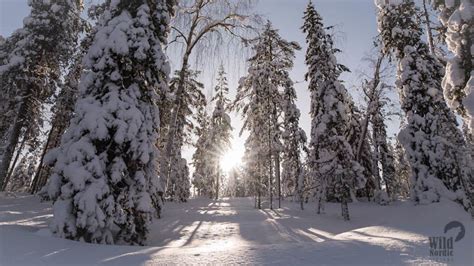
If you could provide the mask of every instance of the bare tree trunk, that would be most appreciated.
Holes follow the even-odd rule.
[[[275,174],[277,183],[278,195],[278,208],[281,208],[281,192],[280,163],[280,153],[278,149],[276,152],[275,150]],[[279,128],[278,124],[277,111],[276,104],[273,104],[273,121],[275,128],[275,133],[278,132]]]
[[[318,203],[317,214],[320,214],[324,212],[324,203],[322,197],[323,196],[319,196],[318,199]]]
[[[272,136],[271,131],[272,127],[269,125],[268,131],[268,135],[269,141],[268,139],[269,155],[269,159],[268,157],[269,163],[269,180],[268,178],[269,191],[270,209],[273,209],[273,202],[272,183],[273,172],[272,157]]]
[[[279,152],[278,152],[275,157],[275,172],[277,181],[278,189],[278,208],[281,208],[281,189],[280,172],[280,156]]]
[[[431,29],[431,22],[429,17],[428,8],[427,10],[426,0],[423,0],[423,5],[424,15],[426,22],[426,26],[427,36],[429,48],[431,54],[436,57],[435,52],[433,37]]]
[[[344,184],[342,189],[341,206],[343,219],[346,221],[349,221],[350,219],[348,205],[348,199],[350,195],[350,189],[346,186]],[[342,178],[341,179],[342,181]]]
[[[216,194],[215,199],[217,200],[219,197],[219,184],[220,174],[220,170],[218,165],[217,163],[216,172]]]
[[[21,105],[19,109],[9,137],[7,146],[3,155],[2,161],[0,165],[0,188],[4,187],[11,161],[12,161],[16,145],[17,145],[21,134],[21,130],[24,126],[24,121],[23,116],[27,108],[26,103],[27,99],[24,99],[24,101]]]
[[[367,112],[366,116],[363,121],[362,135],[359,141],[356,153],[356,157],[355,159],[359,162],[362,152],[362,148],[366,138],[367,134],[369,121],[371,116],[372,116],[370,108],[372,107],[373,99],[375,95],[376,91],[377,88],[380,82],[380,70],[382,62],[384,58],[384,54],[382,53],[381,53],[378,58],[375,68],[374,77],[373,82],[368,95],[369,101],[367,108]]]
[[[300,198],[300,206],[301,210],[304,210],[304,199],[301,193]]]
[[[302,174],[300,169],[300,165],[298,165],[296,185],[297,188],[295,192],[298,193],[300,204],[301,211],[302,210],[304,210],[304,189],[303,184],[300,184],[301,174]],[[298,160],[299,162],[299,157]],[[302,183],[304,183],[303,181]]]
[[[325,212],[325,204],[326,190],[327,188],[324,182],[326,182],[325,180],[321,180],[321,177],[320,179],[321,181],[319,185],[318,192],[318,201],[317,214],[320,214]]]
[[[54,129],[52,128],[51,128],[48,134],[48,137],[42,152],[39,164],[33,180],[32,184],[30,188],[30,193],[32,194],[37,193],[42,182],[39,181],[41,174],[42,171],[44,158],[46,153],[47,153],[48,149],[53,133]]]
[[[261,209],[261,184],[262,180],[261,175],[261,169],[260,156],[257,156],[257,164],[258,178],[257,191],[257,195],[258,209]]]
[[[349,221],[350,219],[347,200],[344,196],[341,202],[342,215],[344,220]]]
[[[23,149],[26,142],[26,138],[24,137],[21,143],[19,149],[18,147],[17,152],[14,159],[7,176],[4,182],[2,188],[1,186],[1,191],[5,191],[12,175],[14,171],[20,155]]]

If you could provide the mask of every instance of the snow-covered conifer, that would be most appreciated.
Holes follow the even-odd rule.
[[[446,70],[442,85],[444,90],[444,95],[449,106],[460,114],[464,119],[464,123],[467,124],[470,130],[468,132],[471,136],[474,135],[474,61],[473,57],[474,45],[474,32],[473,28],[474,22],[474,2],[471,0],[461,0],[457,1],[447,0],[433,0],[432,2],[436,8],[440,11],[439,17],[441,22],[446,29],[445,36],[445,40],[448,48],[452,55],[447,61]]]
[[[427,45],[421,41],[422,31],[416,19],[416,8],[413,0],[393,1],[381,1],[377,1],[379,9],[378,25],[383,45],[383,51],[387,53],[392,52],[398,58],[398,69],[396,85],[399,90],[402,108],[406,115],[407,123],[398,136],[405,149],[411,168],[413,183],[413,196],[415,201],[421,203],[437,202],[443,197],[460,202],[467,210],[472,208],[472,187],[469,181],[472,174],[472,166],[468,165],[464,148],[465,144],[461,131],[457,127],[457,123],[454,115],[449,109],[443,96],[441,81],[443,73],[442,67],[429,51]]]
[[[396,174],[396,178],[395,180],[396,184],[394,186],[395,190],[393,192],[394,195],[399,196],[406,198],[410,197],[411,183],[410,179],[411,175],[410,170],[411,172],[410,166],[406,158],[406,154],[404,149],[400,142],[397,139],[392,149],[393,151],[394,162],[394,166]]]
[[[0,47],[0,76],[2,92],[0,98],[1,109],[5,107],[10,110],[2,120],[8,120],[8,130],[1,130],[2,150],[3,157],[0,166],[0,188],[9,167],[17,144],[23,132],[29,132],[31,136],[38,136],[42,117],[40,110],[45,102],[54,92],[56,84],[59,80],[61,70],[66,66],[72,54],[83,24],[80,14],[82,7],[82,1],[74,0],[33,0],[28,2],[31,8],[31,14],[23,20],[24,24],[22,28],[13,33]],[[26,131],[26,126],[31,129]]]
[[[253,40],[254,44],[253,49],[254,55],[249,59],[250,65],[247,76],[241,79],[236,98],[237,110],[241,112],[244,119],[244,125],[242,130],[248,130],[250,134],[246,143],[246,147],[251,150],[247,157],[248,160],[255,160],[252,164],[258,168],[251,170],[257,173],[255,177],[258,181],[258,195],[262,195],[263,182],[266,181],[270,203],[272,209],[272,198],[274,191],[274,181],[276,181],[279,195],[280,189],[280,160],[282,148],[281,137],[282,131],[280,126],[282,113],[282,89],[293,84],[288,73],[293,66],[294,52],[301,47],[295,42],[288,42],[281,37],[268,21],[259,37]]]
[[[352,111],[351,113],[352,100],[339,80],[340,73],[348,69],[337,63],[335,54],[339,50],[334,48],[332,37],[326,33],[321,17],[314,8],[310,1],[304,14],[304,24],[302,28],[307,37],[308,48],[306,54],[306,63],[309,67],[306,77],[309,83],[309,88],[311,95],[311,118],[312,118],[309,161],[310,175],[313,180],[313,186],[317,186],[318,213],[323,211],[328,190],[341,203],[343,219],[349,220],[348,202],[350,198],[351,190],[365,185],[365,180],[360,173],[361,167],[355,160],[354,151],[348,140],[351,129]]]
[[[282,183],[283,195],[288,194],[299,200],[301,208],[303,209],[304,195],[304,174],[302,158],[306,143],[306,134],[299,126],[300,111],[295,103],[297,96],[294,88],[291,82],[285,86],[282,98],[282,104],[284,116],[283,125],[284,130],[282,135],[283,143],[282,178]]]
[[[133,0],[107,2],[107,8],[102,15],[87,54],[83,61],[84,70],[79,85],[79,95],[74,110],[74,116],[55,154],[55,163],[47,187],[48,196],[54,201],[53,212],[54,216],[51,227],[54,234],[61,237],[95,243],[117,243],[144,244],[152,217],[161,207],[158,195],[160,182],[157,172],[158,151],[156,143],[158,137],[159,117],[157,105],[158,91],[167,86],[169,67],[162,47],[166,40],[169,20],[173,12],[174,1],[160,0],[149,1]]]
[[[210,167],[216,171],[215,175],[216,179],[215,190],[215,198],[218,198],[220,187],[221,169],[220,162],[222,157],[229,148],[230,148],[231,134],[232,129],[230,117],[227,112],[229,103],[228,94],[229,90],[227,82],[226,74],[222,65],[221,65],[218,72],[217,83],[215,90],[215,95],[212,100],[216,104],[212,114],[209,132],[209,143],[211,144],[209,152],[210,158],[207,158],[213,163]]]
[[[210,141],[210,125],[211,119],[203,107],[198,110],[198,126],[195,131],[198,138],[195,145],[196,149],[194,153],[192,158],[194,167],[193,178],[192,182],[195,189],[196,189],[197,195],[202,196],[206,195],[213,199],[213,188],[215,188],[213,174],[214,170],[210,168],[212,163],[209,158],[212,144]]]

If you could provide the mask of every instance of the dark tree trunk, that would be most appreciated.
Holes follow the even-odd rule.
[[[18,111],[18,113],[10,133],[10,137],[8,138],[8,142],[7,146],[3,155],[2,161],[0,165],[0,188],[3,188],[5,185],[8,172],[14,154],[15,148],[17,145],[21,134],[21,130],[24,126],[24,115],[27,108],[26,104],[27,99],[24,100],[26,101],[22,103]]]
[[[26,138],[24,137],[18,149],[12,164],[8,173],[7,177],[6,177],[2,187],[1,188],[2,191],[5,191],[9,182],[14,171],[20,155],[23,149],[26,142]]]

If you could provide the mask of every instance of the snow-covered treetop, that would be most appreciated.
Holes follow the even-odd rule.
[[[12,68],[16,67],[21,68],[24,63],[29,62],[29,64],[42,62],[43,66],[48,62],[53,66],[59,63],[63,66],[67,65],[69,59],[72,55],[78,39],[78,32],[82,30],[85,25],[84,21],[80,17],[80,12],[82,8],[82,1],[78,0],[31,0],[27,2],[31,9],[31,13],[23,21],[23,27],[13,33],[11,39],[15,41],[15,46],[14,50],[10,51],[7,62],[0,62],[0,75]]]

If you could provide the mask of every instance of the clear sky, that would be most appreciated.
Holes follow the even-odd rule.
[[[353,72],[344,74],[342,77],[357,103],[358,97],[353,87],[360,83],[360,73],[368,64],[361,59],[371,51],[373,38],[377,35],[376,8],[372,0],[313,0],[315,7],[321,15],[326,26],[335,25],[336,46],[342,50],[338,57],[339,62],[346,65]],[[303,25],[302,15],[309,0],[259,0],[257,7],[257,12],[263,15],[272,22],[275,28],[279,29],[281,36],[290,41],[297,41],[304,48],[296,54],[295,66],[291,74],[292,79],[296,82],[296,88],[298,95],[298,100],[297,104],[301,111],[301,125],[309,137],[310,130],[309,103],[309,95],[304,78],[306,67],[304,63],[304,55],[306,48],[305,37],[299,28]],[[0,0],[0,34],[6,37],[22,25],[23,18],[28,15],[29,11],[26,0]],[[244,139],[237,136],[241,125],[240,119],[232,115],[234,129],[233,156],[242,156]],[[240,68],[237,72],[230,67],[229,83],[232,98],[235,94],[238,78],[245,74],[245,69]],[[204,70],[202,78],[208,89],[214,85],[210,82],[214,76]],[[394,122],[389,125],[390,134],[397,132],[398,122]],[[184,153],[189,162],[193,149],[187,149]],[[225,65],[230,66],[235,65],[231,62],[225,62]]]

